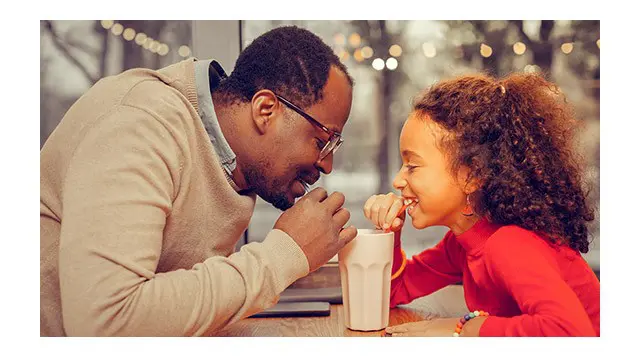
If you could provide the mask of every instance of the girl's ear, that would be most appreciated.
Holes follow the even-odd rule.
[[[462,189],[465,194],[468,195],[476,191],[480,188],[480,182],[476,178],[471,176],[471,170],[466,166],[462,166],[458,171],[458,183]]]

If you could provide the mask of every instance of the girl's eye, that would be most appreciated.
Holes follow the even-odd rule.
[[[418,166],[410,165],[406,165],[407,168],[409,172],[413,172],[413,170]]]

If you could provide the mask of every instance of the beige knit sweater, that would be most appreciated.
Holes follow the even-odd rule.
[[[255,205],[255,196],[238,195],[227,180],[198,114],[193,60],[187,60],[157,71],[137,69],[101,80],[72,106],[41,151],[40,251],[41,257],[41,335],[115,335],[158,336],[205,335],[275,304],[279,295],[288,285],[309,272],[308,261],[300,248],[284,231],[272,230],[262,243],[250,243],[234,254],[235,245],[248,225]]]

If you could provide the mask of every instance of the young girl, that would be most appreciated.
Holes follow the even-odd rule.
[[[593,210],[588,207],[578,165],[572,151],[572,130],[576,121],[563,95],[555,85],[534,74],[513,74],[501,80],[482,75],[466,76],[439,83],[416,98],[412,112],[401,131],[400,144],[403,165],[392,183],[401,194],[374,195],[364,205],[365,216],[377,226],[395,232],[395,247],[391,288],[391,307],[406,303],[461,281],[469,314],[456,318],[436,319],[390,327],[386,331],[393,335],[450,336],[599,336],[600,306],[600,282],[581,255],[590,249],[587,222],[593,220]],[[407,260],[401,248],[401,231],[405,218],[403,207],[408,205],[406,211],[417,229],[440,225],[450,227],[449,231],[437,245]]]

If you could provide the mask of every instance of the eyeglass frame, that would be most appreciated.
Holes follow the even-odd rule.
[[[344,141],[340,133],[334,130],[328,128],[310,115],[305,112],[299,107],[280,95],[274,93],[276,97],[288,107],[306,119],[313,124],[321,129],[326,133],[330,135],[328,141],[322,149],[320,153],[318,161],[321,161],[329,155],[329,153],[335,153],[339,147],[343,144]],[[334,147],[330,150],[328,149],[333,142]]]

